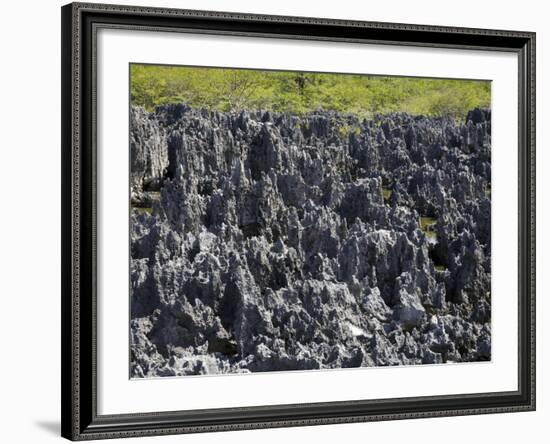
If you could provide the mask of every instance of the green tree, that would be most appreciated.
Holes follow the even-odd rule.
[[[417,78],[321,73],[252,70],[132,64],[130,68],[131,80],[131,103],[152,110],[157,105],[182,102],[194,107],[226,111],[253,110],[262,109],[301,114],[321,109],[366,116],[376,113],[401,112],[434,116],[446,116],[457,119],[463,119],[468,111],[476,107],[490,107],[491,82],[484,81]]]

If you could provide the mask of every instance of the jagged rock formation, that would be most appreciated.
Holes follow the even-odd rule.
[[[396,114],[365,119],[322,111],[302,117],[266,112],[219,113],[192,109],[184,105],[165,105],[150,114],[139,108],[131,108],[131,375],[137,377],[454,362],[489,360],[491,355],[490,303],[491,217],[490,110],[472,110],[463,125],[447,120]]]

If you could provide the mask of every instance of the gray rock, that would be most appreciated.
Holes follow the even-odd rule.
[[[491,360],[491,214],[490,209],[491,157],[490,110],[471,110],[464,123],[398,113],[365,120],[324,110],[303,116],[247,111],[236,113],[208,112],[179,104],[159,106],[152,114],[133,107],[130,114],[131,172],[131,377],[169,376],[432,363]]]

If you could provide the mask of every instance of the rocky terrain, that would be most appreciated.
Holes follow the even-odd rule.
[[[135,106],[131,110],[131,377],[143,377],[441,363],[491,360],[491,204],[491,111],[475,109],[461,122],[400,114],[377,116],[369,120],[328,112],[313,113],[303,117],[265,112],[224,113],[193,109],[183,105],[164,105],[149,113]]]

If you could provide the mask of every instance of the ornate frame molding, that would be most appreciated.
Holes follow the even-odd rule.
[[[79,3],[73,3],[62,7],[62,318],[62,436],[72,440],[79,440],[326,424],[524,411],[535,410],[535,33],[526,32],[295,17]],[[516,52],[519,60],[519,222],[519,364],[518,392],[306,404],[138,414],[98,415],[95,365],[96,335],[95,263],[96,259],[95,106],[95,36],[98,27],[250,36],[457,48]]]

